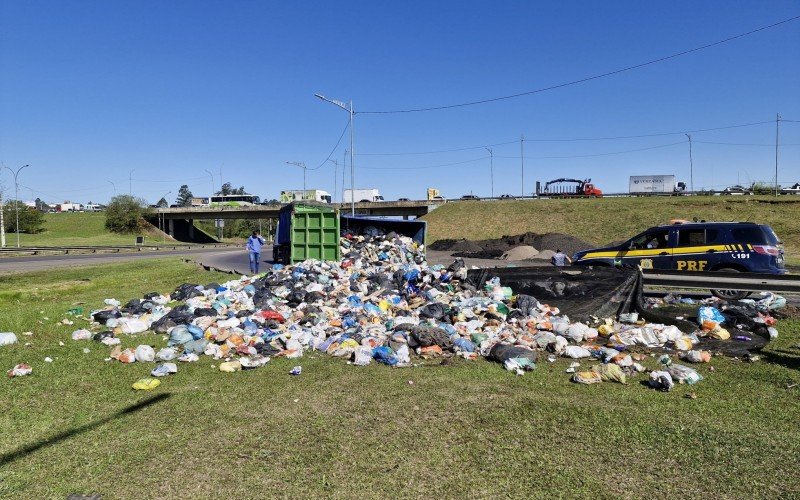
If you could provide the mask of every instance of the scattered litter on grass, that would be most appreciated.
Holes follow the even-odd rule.
[[[32,374],[32,368],[28,365],[24,363],[20,363],[22,364],[18,364],[11,369],[7,371],[7,377],[11,378],[30,375]]]

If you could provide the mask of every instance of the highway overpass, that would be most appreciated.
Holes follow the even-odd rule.
[[[162,228],[171,236],[180,241],[200,243],[208,243],[214,240],[208,235],[200,231],[195,230],[194,220],[235,219],[277,219],[280,210],[284,205],[256,205],[239,207],[221,206],[216,207],[206,206],[200,206],[156,209],[150,219],[151,223],[157,227]],[[406,218],[423,216],[436,208],[444,201],[391,201],[387,202],[371,202],[355,203],[356,214],[375,216],[394,216]],[[351,204],[334,203],[329,205],[349,212]]]

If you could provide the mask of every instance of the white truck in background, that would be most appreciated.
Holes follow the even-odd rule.
[[[671,195],[680,193],[686,191],[686,186],[684,182],[676,182],[674,175],[649,175],[645,176],[630,176],[629,181],[629,193],[641,195]]]
[[[313,201],[327,203],[332,203],[332,198],[331,194],[323,190],[313,189],[308,190],[289,190],[281,191],[280,196],[280,203],[290,203],[294,201]]]
[[[378,189],[357,189],[353,190],[347,188],[344,192],[344,196],[343,203],[350,203],[354,201],[357,203],[362,202],[380,202],[384,201],[384,197],[380,194]]]

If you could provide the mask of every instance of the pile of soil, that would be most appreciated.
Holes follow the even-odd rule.
[[[540,234],[529,232],[520,235],[512,236],[503,236],[502,238],[476,241],[463,239],[459,240],[448,239],[436,241],[428,247],[432,250],[451,251],[456,256],[478,258],[499,258],[503,253],[521,245],[531,246],[541,251],[546,250],[554,251],[559,249],[570,256],[579,250],[596,247],[596,246],[573,236],[560,233],[552,233]]]

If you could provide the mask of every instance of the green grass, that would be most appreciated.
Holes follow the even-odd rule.
[[[784,242],[789,257],[800,256],[800,234],[797,230],[797,222],[800,217],[800,199],[753,196],[741,197],[720,196],[716,197],[663,197],[498,201],[449,202],[424,217],[428,224],[428,242],[449,238],[484,239],[531,232],[540,233],[557,232],[573,235],[593,244],[600,245],[629,238],[651,226],[668,223],[671,218],[691,219],[695,218],[713,221],[751,221],[770,225]]]
[[[648,390],[637,379],[625,386],[608,383],[592,386],[573,385],[564,372],[570,361],[543,362],[532,372],[518,378],[495,363],[456,361],[445,367],[435,362],[414,368],[393,369],[383,366],[355,367],[325,355],[308,355],[298,360],[275,359],[262,369],[232,374],[219,373],[210,357],[185,366],[153,392],[139,393],[129,388],[136,379],[147,375],[154,364],[122,364],[104,361],[110,349],[93,341],[73,342],[69,334],[83,323],[60,325],[66,311],[78,301],[93,309],[109,296],[124,301],[150,291],[168,292],[185,280],[201,283],[227,279],[174,259],[0,277],[0,331],[35,332],[15,346],[0,347],[0,369],[25,361],[33,366],[33,376],[0,380],[0,475],[0,498],[62,498],[71,493],[100,493],[109,498],[174,497],[418,497],[422,496],[521,497],[563,496],[596,497],[786,497],[800,494],[797,471],[800,466],[800,388],[786,389],[800,381],[800,320],[779,323],[780,336],[757,363],[750,364],[719,358],[697,368],[707,380],[666,394]],[[166,345],[162,335],[124,336],[123,346]],[[287,375],[293,365],[304,367],[300,377]],[[137,403],[145,403],[139,411],[124,411]],[[694,401],[683,396],[691,390],[698,395]]]
[[[64,213],[49,213],[45,215],[44,231],[36,234],[20,234],[20,242],[22,246],[77,246],[134,245],[136,235],[128,234],[124,235],[113,233],[105,229],[105,214],[101,212],[66,212]],[[16,246],[16,233],[7,233],[7,246]]]

